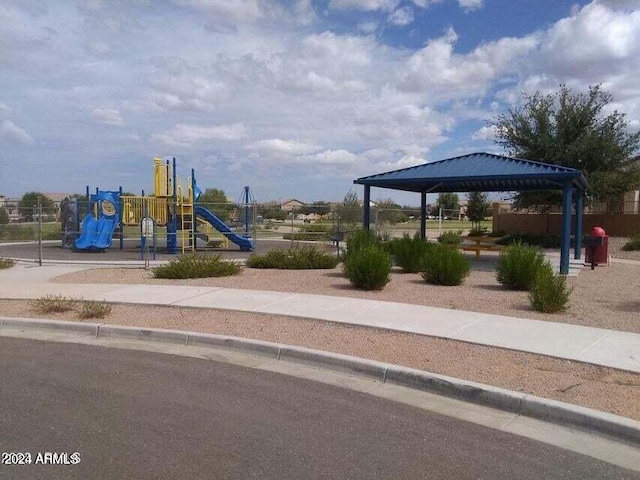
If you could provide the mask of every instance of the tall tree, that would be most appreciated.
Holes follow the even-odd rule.
[[[339,223],[342,224],[340,228],[347,229],[353,229],[362,219],[363,214],[361,205],[356,192],[350,189],[345,196],[342,203],[338,208]]]
[[[459,198],[457,194],[448,192],[444,192],[439,194],[436,204],[436,211],[443,210],[443,216],[450,216],[457,213],[459,210]]]
[[[376,200],[376,209],[377,215],[376,217],[378,222],[387,222],[394,224],[401,222],[406,218],[402,211],[402,207],[390,198],[385,198]]]
[[[202,192],[197,200],[199,204],[210,210],[223,221],[227,222],[231,220],[233,214],[234,206],[228,199],[224,191],[220,189],[212,188],[208,188],[203,192]]]
[[[10,222],[10,218],[7,211],[5,207],[0,207],[0,225],[7,224]]]
[[[48,197],[39,192],[26,192],[21,198],[18,204],[20,214],[21,214],[26,221],[34,221],[36,217],[37,212],[35,207],[37,206],[39,196],[41,199],[41,203],[43,215],[51,215],[55,213],[55,206],[53,201]]]
[[[497,143],[504,147],[512,156],[579,169],[584,173],[589,183],[589,194],[599,201],[620,201],[626,192],[640,185],[640,168],[632,162],[632,156],[640,148],[640,132],[629,133],[629,126],[624,114],[617,111],[604,115],[612,97],[598,86],[590,87],[588,93],[575,93],[562,84],[558,92],[546,96],[538,92],[532,95],[523,94],[524,103],[497,117],[494,123],[497,133]],[[561,203],[560,194],[553,192],[519,192],[515,197],[515,207],[522,208],[538,205],[555,205]]]
[[[487,199],[487,194],[482,192],[470,192],[467,196],[467,217],[472,223],[474,229],[478,229],[481,221],[482,221],[489,215],[489,203]]]

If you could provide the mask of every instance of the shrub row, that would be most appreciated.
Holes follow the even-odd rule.
[[[282,249],[272,250],[262,255],[253,254],[247,261],[246,265],[251,268],[262,269],[333,269],[338,265],[339,260],[335,255],[321,252],[314,247],[304,246],[295,246],[288,249]]]
[[[98,318],[104,318],[111,313],[112,308],[108,303],[97,301],[88,301],[67,297],[60,295],[50,295],[52,294],[30,301],[29,304],[30,308],[38,313],[44,314],[53,313],[63,313],[75,310],[78,310],[78,316],[83,319]]]
[[[636,251],[640,250],[640,233],[635,233],[637,234],[632,235],[627,242],[623,245],[622,250],[627,251]]]
[[[14,259],[6,258],[0,258],[0,270],[10,268],[14,266],[16,262]]]

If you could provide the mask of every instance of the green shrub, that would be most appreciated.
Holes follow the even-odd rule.
[[[79,313],[79,317],[84,319],[95,318],[103,318],[107,316],[111,313],[112,307],[108,304],[104,302],[96,301],[83,301],[81,309]]]
[[[332,230],[332,226],[329,224],[325,224],[318,223],[314,224],[305,224],[299,227],[303,232],[312,233],[328,233]]]
[[[423,260],[423,270],[422,277],[429,283],[438,285],[453,286],[461,284],[470,272],[470,264],[467,258],[460,251],[449,248],[445,245],[433,245],[433,246]]]
[[[240,273],[241,267],[236,263],[223,260],[220,255],[213,255],[190,254],[184,255],[177,259],[170,261],[170,263],[157,267],[152,270],[154,277],[165,279],[182,279],[230,276]]]
[[[38,313],[60,313],[73,310],[76,306],[78,300],[60,295],[54,295],[50,294],[43,297],[29,301],[29,306]]]
[[[537,273],[547,264],[543,254],[535,248],[521,243],[515,243],[504,248],[500,253],[496,266],[496,274],[497,280],[507,288],[511,290],[529,290]]]
[[[396,238],[387,243],[387,251],[395,257],[396,264],[406,273],[415,273],[421,271],[424,258],[433,246],[433,245],[424,240],[417,234],[412,237],[406,234],[401,238]]]
[[[389,254],[380,247],[374,244],[360,246],[349,253],[344,265],[344,271],[346,276],[351,283],[358,288],[365,290],[381,290],[390,280],[391,263]]]
[[[251,268],[263,269],[331,269],[336,267],[340,260],[335,255],[321,252],[314,247],[307,247],[295,246],[289,249],[280,249],[270,251],[262,255],[253,254],[247,261],[246,265]]]
[[[0,258],[0,270],[5,269],[7,269],[13,267],[16,263],[17,262],[13,259],[7,258]]]
[[[556,249],[561,247],[560,235],[540,235],[528,233],[525,234],[507,234],[501,237],[501,238],[495,242],[500,245],[509,245],[519,243],[526,244],[532,246],[537,246],[543,248]]]
[[[463,230],[459,230],[457,231],[446,231],[441,234],[437,239],[439,243],[447,245],[459,245],[462,241],[462,236]]]
[[[565,311],[568,307],[570,296],[572,289],[568,288],[566,284],[566,280],[564,276],[556,275],[547,261],[538,271],[530,287],[529,297],[532,307],[537,311],[547,313],[555,313]]]
[[[343,249],[342,254],[343,260],[346,264],[349,255],[359,250],[368,246],[374,246],[379,247],[380,243],[374,232],[369,230],[359,229],[348,233],[346,237],[346,249]]]
[[[329,234],[325,232],[297,232],[293,233],[283,233],[283,239],[287,240],[302,241],[325,241],[329,240]]]
[[[485,236],[489,235],[489,231],[487,227],[476,227],[478,228],[473,228],[470,230],[468,235],[472,237],[478,237]]]
[[[622,250],[627,251],[635,251],[640,250],[640,233],[639,233],[632,235],[629,239],[629,241],[624,244],[622,248]]]

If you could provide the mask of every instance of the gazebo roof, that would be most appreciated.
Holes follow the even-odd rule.
[[[397,170],[358,178],[353,183],[376,187],[418,192],[459,192],[484,191],[562,190],[564,185],[569,180],[578,190],[585,191],[588,183],[581,171],[565,167],[505,156],[486,153],[473,153],[467,155],[455,157]]]

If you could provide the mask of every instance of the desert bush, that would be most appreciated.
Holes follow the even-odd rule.
[[[345,261],[344,268],[345,275],[352,284],[358,288],[365,290],[381,290],[390,280],[391,263],[389,254],[383,250],[380,246],[373,244],[362,245],[349,253]]]
[[[640,233],[639,233],[632,235],[627,242],[623,245],[622,250],[627,251],[635,251],[640,250]]]
[[[154,277],[165,279],[182,279],[195,278],[218,277],[235,275],[240,273],[241,267],[236,263],[223,260],[220,255],[212,255],[191,254],[184,255],[175,260],[171,261],[167,264],[157,267],[152,270]]]
[[[374,232],[369,230],[359,229],[348,233],[346,237],[346,249],[342,249],[342,258],[346,265],[347,260],[349,255],[357,251],[362,248],[369,246],[374,246],[379,247],[380,243]]]
[[[488,236],[490,232],[488,228],[486,227],[475,227],[477,228],[472,228],[469,232],[468,236],[475,237]]]
[[[61,313],[70,311],[75,309],[78,300],[60,295],[54,295],[50,294],[28,302],[31,309],[39,313]]]
[[[388,252],[394,256],[397,265],[406,273],[413,273],[420,272],[422,268],[422,263],[425,257],[433,246],[417,234],[412,237],[406,234],[401,238],[396,238],[387,243]]]
[[[14,259],[6,258],[0,258],[0,270],[10,268],[14,266],[16,262]]]
[[[470,264],[467,258],[460,252],[443,245],[434,245],[425,257],[424,256],[422,277],[429,283],[438,285],[453,286],[461,284],[470,272]]]
[[[111,313],[112,307],[108,304],[104,302],[96,301],[83,301],[81,305],[81,309],[79,313],[79,317],[84,319],[95,318],[103,318],[107,316]]]
[[[555,275],[551,267],[547,261],[538,271],[531,285],[529,297],[532,307],[537,311],[545,313],[555,313],[565,311],[568,307],[570,296],[572,289],[567,287],[565,276]]]
[[[536,275],[546,264],[544,256],[539,250],[534,247],[519,243],[515,243],[504,248],[500,253],[496,266],[496,279],[507,288],[511,290],[529,290],[534,280]]]
[[[251,268],[262,269],[331,269],[336,267],[340,260],[334,254],[324,253],[318,250],[314,247],[307,247],[295,246],[288,249],[279,249],[270,251],[262,255],[253,254],[247,261],[246,265]]]
[[[457,231],[444,231],[441,235],[437,237],[437,241],[442,244],[449,245],[459,245],[462,241],[462,236],[463,230],[459,230]]]
[[[542,235],[527,233],[523,234],[506,234],[496,241],[496,244],[503,245],[510,245],[519,243],[526,244],[530,246],[535,246],[552,249],[560,248],[561,240],[559,235]]]

